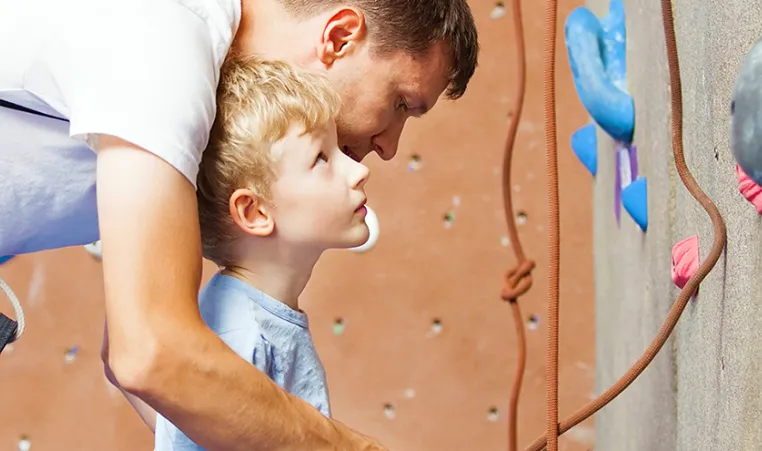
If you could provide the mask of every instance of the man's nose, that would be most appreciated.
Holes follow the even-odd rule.
[[[375,137],[373,141],[376,146],[376,151],[381,159],[388,161],[392,159],[396,154],[398,149],[399,141],[407,119],[406,117],[393,122],[380,134]]]

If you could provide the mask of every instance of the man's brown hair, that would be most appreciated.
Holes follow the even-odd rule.
[[[449,52],[449,85],[445,93],[451,99],[460,98],[465,92],[468,84],[476,69],[479,49],[477,29],[467,0],[279,0],[287,10],[296,17],[308,17],[324,11],[329,8],[344,4],[359,8],[364,13],[368,26],[368,33],[377,51],[383,53],[398,50],[403,50],[414,55],[421,55],[427,53],[437,42],[444,42]]]

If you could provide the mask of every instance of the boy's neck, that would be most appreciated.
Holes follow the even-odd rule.
[[[311,253],[279,252],[267,252],[262,248],[249,252],[237,259],[235,264],[226,266],[222,273],[241,280],[293,309],[298,310],[298,299],[309,280],[313,269],[321,253],[316,252]]]

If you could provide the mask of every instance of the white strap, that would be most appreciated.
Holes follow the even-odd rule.
[[[0,288],[4,291],[6,295],[9,299],[13,306],[16,314],[17,328],[15,335],[9,342],[9,344],[19,339],[23,332],[25,328],[25,318],[24,313],[18,298],[8,284],[0,277]]]

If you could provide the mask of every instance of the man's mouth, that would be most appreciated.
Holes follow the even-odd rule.
[[[348,156],[354,160],[354,161],[359,162],[361,161],[361,158],[352,151],[348,146],[344,146],[343,148],[343,152]]]

